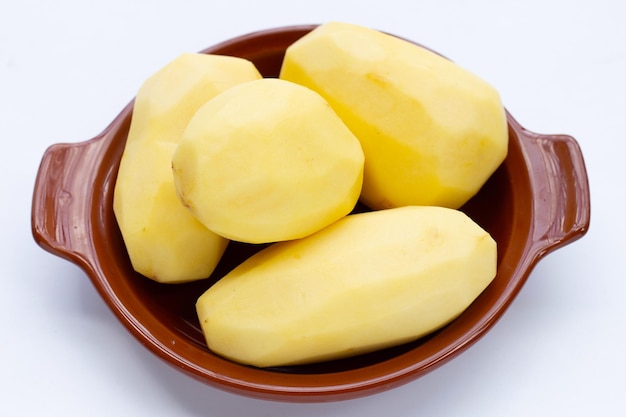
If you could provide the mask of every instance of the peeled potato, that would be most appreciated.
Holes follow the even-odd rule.
[[[346,357],[412,341],[449,323],[470,305],[496,276],[497,245],[490,235],[460,211],[446,208],[409,206],[400,208],[350,215],[306,238],[273,244],[245,261],[201,295],[195,306],[209,349],[236,362],[262,367],[309,363]]]
[[[145,81],[137,93],[127,141],[121,161],[115,186],[113,208],[128,253],[133,267],[136,271],[156,281],[169,283],[189,281],[209,277],[227,246],[228,240],[208,230],[189,213],[176,197],[171,170],[171,158],[187,124],[198,108],[208,100],[229,87],[261,77],[252,63],[243,59],[221,56],[189,53],[181,55]]]
[[[210,230],[229,239],[249,243],[264,243],[301,238],[326,226],[346,215],[354,208],[361,190],[364,157],[359,142],[326,102],[316,93],[306,88],[286,81],[268,78],[249,82],[230,89],[211,100],[201,107],[189,123],[172,158],[172,166],[175,186],[180,199],[195,217]]]
[[[366,158],[363,187],[361,200],[373,210],[408,205],[435,205],[458,208],[476,193],[506,157],[508,142],[506,115],[498,93],[492,86],[460,66],[419,46],[375,30],[345,23],[331,22],[320,26],[291,45],[287,50],[279,78],[304,85],[320,93],[331,105],[361,142]]]

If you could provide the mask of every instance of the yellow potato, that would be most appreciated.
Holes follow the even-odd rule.
[[[279,78],[304,85],[320,93],[332,106],[361,142],[366,157],[362,201],[371,208],[377,209],[411,205],[436,205],[458,208],[476,193],[506,157],[508,140],[506,115],[497,91],[484,81],[458,65],[416,45],[375,30],[345,23],[331,22],[320,26],[290,46],[287,50]]]
[[[460,211],[440,207],[409,206],[351,215],[308,237],[298,240],[274,244],[248,259],[202,294],[195,305],[209,349],[231,360],[260,367],[307,363],[355,355],[411,341],[447,324],[467,308],[492,280],[496,274],[497,246],[491,236]]]
[[[249,243],[264,243],[301,238],[326,226],[346,215],[354,208],[361,190],[364,157],[359,142],[324,100],[316,93],[304,87],[282,80],[267,78],[246,83],[230,89],[206,103],[194,116],[187,127],[172,159],[174,182],[181,201],[209,229],[229,239]]]
[[[181,55],[145,81],[139,90],[135,100],[129,135],[120,165],[114,191],[114,210],[133,268],[147,277],[160,282],[182,282],[205,278],[210,275],[226,248],[228,241],[207,229],[186,210],[176,196],[171,170],[171,157],[186,125],[198,108],[208,100],[231,86],[262,77],[252,63],[242,59],[220,56],[188,53]]]

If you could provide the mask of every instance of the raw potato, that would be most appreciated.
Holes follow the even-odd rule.
[[[476,193],[506,157],[508,144],[507,121],[499,95],[493,87],[461,67],[421,47],[375,30],[345,23],[331,22],[317,28],[290,46],[287,50],[280,77],[308,87],[320,93],[332,106],[361,142],[366,157],[362,201],[373,210],[409,205],[435,205],[458,208]]]
[[[171,170],[171,157],[189,120],[199,107],[208,100],[229,87],[261,77],[257,70],[251,62],[238,58],[190,53],[181,55],[152,76],[142,85],[136,96],[128,139],[121,161],[114,193],[114,210],[133,268],[138,272],[156,281],[169,283],[189,281],[208,277],[221,257],[229,241],[208,230],[187,211],[176,196]]]
[[[300,238],[315,232],[348,214],[355,206],[361,190],[364,158],[359,142],[326,102],[316,93],[304,87],[282,80],[267,78],[246,83],[228,90],[205,104],[191,120],[172,159],[174,182],[180,199],[205,226],[216,233],[230,239],[248,243],[265,243]]]
[[[350,215],[317,233],[304,239],[274,244],[250,258],[207,290],[196,302],[197,313],[209,348],[218,354],[244,364],[266,367],[322,361],[363,353],[414,340],[448,323],[464,311],[492,280],[496,273],[497,252],[495,240],[461,211],[439,207],[407,207]]]

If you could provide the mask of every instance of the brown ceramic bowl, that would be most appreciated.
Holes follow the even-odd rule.
[[[458,355],[483,336],[506,310],[539,260],[551,251],[575,240],[586,233],[590,216],[588,180],[581,152],[575,140],[566,135],[539,135],[525,130],[508,114],[510,149],[507,159],[478,194],[462,209],[493,235],[499,246],[498,272],[494,281],[460,317],[436,333],[412,343],[353,358],[312,365],[271,369],[256,369],[231,362],[213,354],[207,348],[194,311],[195,300],[213,282],[257,248],[249,245],[231,244],[218,268],[208,280],[182,285],[158,284],[135,273],[130,265],[112,209],[112,198],[118,167],[128,132],[133,106],[131,101],[99,136],[81,143],[52,145],[44,154],[35,184],[32,212],[32,229],[35,240],[46,250],[80,266],[87,274],[112,311],[141,344],[176,368],[214,387],[258,398],[286,401],[321,401],[349,399],[386,390],[420,377]],[[277,76],[285,48],[315,26],[295,26],[268,30],[238,37],[202,51],[251,59],[265,76]]]

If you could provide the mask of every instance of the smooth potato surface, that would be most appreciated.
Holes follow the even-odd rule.
[[[275,244],[248,259],[206,291],[198,300],[195,307],[210,350],[238,362],[263,367],[307,363],[355,355],[414,340],[448,323],[465,310],[493,279],[496,273],[497,247],[491,236],[460,211],[438,207],[406,207],[349,215],[317,233],[303,239]]]
[[[246,83],[230,89],[206,103],[190,121],[172,159],[174,181],[179,198],[207,228],[229,239],[249,243],[265,243],[300,238],[315,232],[346,215],[354,208],[361,192],[364,158],[360,143],[323,98],[309,89],[286,81],[267,78]]]
[[[158,282],[183,282],[205,278],[210,275],[226,248],[228,241],[207,229],[185,209],[176,196],[171,170],[171,157],[188,122],[202,104],[222,91],[234,85],[262,77],[252,63],[242,59],[214,55],[194,54],[183,54],[172,61],[144,82],[136,96],[128,139],[121,160],[114,192],[114,210],[133,268],[138,272]]]
[[[458,209],[476,193],[506,157],[508,144],[506,115],[498,93],[491,85],[458,65],[419,46],[375,30],[345,23],[331,22],[320,26],[291,45],[287,50],[280,74],[281,78],[306,86],[320,93],[332,106],[361,142],[366,160],[361,201],[373,210],[410,205],[437,205]]]

